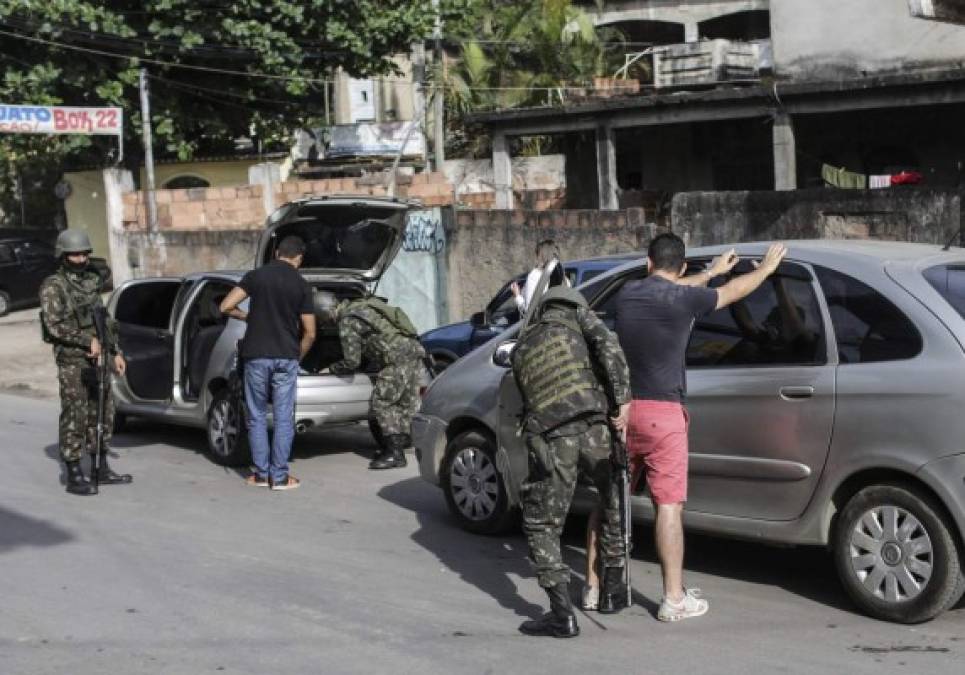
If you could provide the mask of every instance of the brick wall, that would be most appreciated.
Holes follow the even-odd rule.
[[[159,230],[190,231],[229,230],[234,231],[262,228],[268,215],[264,206],[264,185],[249,185],[247,186],[155,191]],[[277,208],[296,199],[321,195],[349,195],[386,196],[388,192],[387,178],[383,173],[364,177],[288,181],[274,185],[274,202]],[[400,175],[397,180],[396,194],[402,198],[417,199],[427,206],[444,206],[452,203],[453,189],[442,173],[423,173],[410,176]],[[123,224],[125,229],[138,230],[146,229],[146,207],[143,191],[124,194]]]

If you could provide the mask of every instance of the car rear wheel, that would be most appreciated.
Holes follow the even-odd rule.
[[[962,573],[958,547],[941,508],[934,500],[909,488],[895,485],[877,485],[864,488],[850,499],[839,517],[834,539],[834,557],[838,573],[847,592],[862,609],[875,618],[902,623],[918,623],[931,619],[955,602],[959,593]]]
[[[502,477],[496,465],[494,444],[487,436],[471,430],[458,436],[449,443],[442,469],[441,483],[449,509],[464,529],[481,534],[495,534],[508,528],[513,521],[514,514],[509,507],[507,491]]]
[[[226,389],[216,395],[209,409],[207,420],[208,453],[211,459],[220,465],[234,467],[250,465],[251,460],[242,402],[230,395],[230,390]]]
[[[9,294],[4,291],[0,291],[0,317],[5,316],[9,312],[11,304],[11,298]]]

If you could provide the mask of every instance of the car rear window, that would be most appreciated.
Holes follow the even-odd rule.
[[[921,335],[911,320],[885,296],[866,284],[850,276],[828,268],[813,266],[825,295],[836,339],[840,362],[844,364],[876,362],[909,359],[920,353],[923,345]]]
[[[934,266],[924,271],[923,276],[961,316],[965,319],[965,262]]]

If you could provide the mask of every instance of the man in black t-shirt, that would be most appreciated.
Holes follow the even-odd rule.
[[[294,432],[294,411],[299,363],[313,345],[316,330],[311,288],[298,271],[304,257],[305,242],[297,236],[287,236],[279,243],[275,261],[245,274],[238,286],[227,295],[220,308],[223,313],[248,323],[239,354],[244,364],[244,382],[248,431],[254,472],[247,479],[248,484],[254,486],[269,486],[274,490],[296,489],[300,482],[288,473],[288,463]],[[267,403],[270,392],[273,406],[273,432],[270,450],[267,429]],[[251,298],[248,312],[239,309],[238,305],[247,297]]]
[[[684,406],[686,395],[686,349],[695,320],[746,297],[775,272],[787,250],[781,243],[772,245],[754,271],[738,276],[716,289],[705,287],[714,276],[730,273],[738,259],[733,249],[716,259],[701,273],[686,277],[685,243],[675,234],[665,233],[652,240],[648,252],[648,278],[629,282],[618,291],[616,302],[616,331],[629,365],[632,399],[628,410],[621,411],[619,426],[626,427],[628,452],[635,466],[644,470],[656,513],[655,539],[664,579],[664,598],[658,612],[658,620],[675,621],[705,614],[709,604],[692,590],[685,590],[682,581],[683,545],[682,511],[687,495],[688,440],[687,433],[689,418]]]

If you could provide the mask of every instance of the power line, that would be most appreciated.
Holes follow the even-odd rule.
[[[20,17],[11,16],[0,22],[0,24],[14,29],[38,32],[40,27],[47,24],[62,33],[68,33],[91,40],[111,41],[124,44],[124,46],[139,46],[154,45],[160,47],[172,48],[182,53],[187,53],[197,56],[203,56],[200,51],[219,52],[228,58],[242,52],[257,54],[259,49],[253,47],[220,43],[213,44],[203,43],[182,50],[183,42],[175,40],[166,40],[155,37],[144,36],[136,33],[132,36],[87,30],[62,24],[58,24],[30,22]],[[313,50],[304,53],[310,57],[344,54],[345,50]],[[317,47],[319,43],[291,39],[291,42],[301,47]]]
[[[12,38],[46,45],[57,48],[121,59],[135,59],[140,62],[166,67],[218,74],[286,82],[298,82],[323,85],[336,84],[336,80],[314,77],[277,75],[171,62],[130,54],[124,54],[74,45],[8,31],[0,30],[0,35]],[[464,91],[521,91],[544,92],[575,91],[591,91],[610,89],[607,87],[598,88],[591,86],[568,85],[550,86],[476,86],[458,87],[453,85],[441,84],[445,89],[460,89]],[[406,86],[420,86],[421,83],[405,80],[374,77],[378,82]],[[747,82],[756,82],[759,80],[747,80]]]
[[[290,76],[256,73],[204,66],[168,62],[137,55],[123,54],[73,45],[7,31],[0,30],[0,35],[50,46],[63,49],[100,55],[112,58],[135,59],[141,62],[171,68],[176,68],[236,76],[267,79],[279,81],[314,83],[317,84],[334,84],[333,80],[300,76]],[[399,79],[400,83],[406,82]]]

